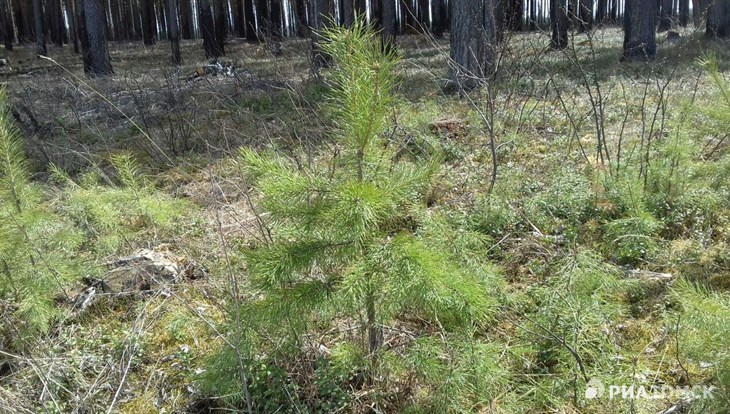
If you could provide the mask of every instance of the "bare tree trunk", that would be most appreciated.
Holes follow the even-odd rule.
[[[310,21],[312,25],[311,29],[312,41],[312,59],[313,71],[316,72],[320,69],[325,67],[329,67],[331,63],[331,57],[322,50],[321,45],[321,30],[325,28],[327,23],[333,14],[328,0],[314,0],[311,4],[311,14]]]
[[[142,24],[143,42],[146,46],[153,45],[155,42],[156,31],[155,26],[155,17],[153,5],[153,0],[141,0],[141,10]]]
[[[35,43],[35,52],[40,55],[47,55],[46,43],[45,36],[45,22],[44,17],[42,0],[33,0],[34,27]]]
[[[193,26],[193,15],[192,4],[191,0],[180,0],[179,6],[180,13],[179,17],[180,27],[180,34],[183,39],[194,39]]]
[[[256,41],[258,38],[256,28],[255,14],[254,11],[253,0],[244,0],[245,25],[245,29],[246,33],[245,36],[247,40],[252,41]]]
[[[79,8],[81,12],[79,17],[80,31],[80,37],[84,58],[84,69],[87,76],[92,77],[111,76],[113,72],[109,57],[104,27],[105,23],[104,15],[104,11],[100,0],[79,0]]]
[[[10,10],[8,0],[0,0],[0,13],[2,13],[2,16],[0,16],[0,23],[2,23],[2,31],[4,46],[7,51],[12,51],[13,49],[14,33],[12,23],[12,18],[10,14]]]
[[[473,89],[483,82],[492,73],[494,61],[494,54],[493,45],[495,44],[493,6],[492,0],[481,1],[463,0],[453,0],[450,57],[450,78],[459,90]]]
[[[660,0],[660,8],[659,19],[658,32],[664,32],[670,30],[672,27],[672,0]]]
[[[708,5],[707,13],[706,36],[709,37],[725,38],[730,36],[730,0],[714,0]]]
[[[579,22],[579,32],[585,32],[591,30],[593,21],[592,9],[593,1],[591,0],[580,0],[579,5],[579,16],[578,14]]]
[[[679,22],[680,26],[685,27],[688,25],[690,17],[690,6],[689,8],[690,0],[679,0]]]
[[[552,30],[552,34],[551,47],[555,49],[565,49],[568,45],[568,26],[569,26],[567,10],[567,4],[565,0],[551,0],[550,9],[550,15]]]
[[[392,50],[396,45],[396,38],[398,30],[396,16],[396,5],[394,0],[382,0],[380,11],[380,23],[382,27],[381,38],[384,50]]]
[[[181,62],[179,35],[179,28],[177,6],[177,0],[167,0],[167,33],[170,41],[172,54],[171,58],[173,65],[179,65]]]
[[[206,58],[216,58],[220,56],[216,54],[217,52],[215,33],[215,27],[211,7],[208,0],[199,0],[199,10],[200,28],[203,40],[203,46]]]
[[[626,7],[624,17],[624,41],[622,61],[631,61],[650,60],[655,58],[656,51],[655,21],[657,4],[655,0],[626,0]]]
[[[227,31],[227,15],[224,0],[213,0],[214,13],[215,41],[216,52],[214,53],[216,57],[225,56],[225,39]]]
[[[354,5],[353,0],[342,0],[341,4],[342,16],[342,25],[346,27],[351,27],[354,21]]]

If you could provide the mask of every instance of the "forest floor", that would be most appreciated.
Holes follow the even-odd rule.
[[[566,51],[551,51],[546,33],[515,33],[500,51],[497,76],[480,93],[464,97],[445,94],[449,40],[410,35],[400,39],[399,81],[388,134],[411,156],[438,151],[443,160],[429,197],[429,211],[443,216],[451,231],[479,234],[481,254],[497,268],[515,308],[500,315],[485,336],[498,349],[488,381],[489,396],[472,396],[471,408],[452,412],[657,413],[681,403],[681,398],[587,400],[581,374],[644,384],[680,386],[701,384],[718,388],[714,402],[692,401],[694,412],[720,412],[730,405],[726,325],[688,312],[680,322],[676,309],[697,309],[727,322],[730,286],[730,142],[727,138],[730,119],[725,77],[730,70],[730,48],[687,28],[676,43],[658,35],[658,58],[650,63],[620,64],[622,31],[608,27],[590,35],[575,35]],[[99,267],[147,247],[197,271],[194,277],[144,293],[102,300],[80,313],[71,300],[59,301],[67,315],[9,371],[0,370],[0,412],[204,412],[214,406],[226,411],[241,407],[241,397],[212,392],[204,377],[216,352],[230,345],[231,306],[256,294],[245,290],[246,267],[239,250],[266,235],[260,224],[262,214],[241,173],[236,152],[241,146],[278,151],[302,166],[335,156],[337,146],[327,101],[327,79],[310,71],[309,40],[287,40],[276,58],[266,45],[231,40],[220,62],[236,68],[232,76],[206,74],[200,42],[182,42],[183,66],[169,65],[169,45],[110,44],[114,76],[110,79],[85,79],[79,57],[68,48],[49,47],[49,59],[34,58],[30,47],[18,47],[0,70],[35,175],[51,195],[61,191],[49,173],[51,163],[80,183],[89,169],[112,176],[111,156],[124,151],[131,153],[159,192],[190,203],[173,228],[120,244],[93,259]],[[584,254],[615,267],[619,281],[609,287],[598,281],[571,300],[573,286],[561,278],[566,258]],[[420,385],[419,391],[392,391],[380,413],[423,404],[436,386]],[[351,390],[349,401],[331,412],[376,412],[363,389]],[[716,55],[720,80],[698,61]],[[713,294],[687,287],[680,279],[703,285]],[[321,345],[332,350],[334,337],[322,333]],[[72,298],[88,287],[79,281],[71,290]],[[256,387],[259,398],[280,398]],[[241,284],[243,291],[235,298],[230,286]],[[569,298],[554,299],[552,291],[564,292]],[[278,412],[298,412],[282,406]]]

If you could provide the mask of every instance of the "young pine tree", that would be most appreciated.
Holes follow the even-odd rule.
[[[348,29],[333,29],[325,33],[324,49],[333,58],[334,68],[325,75],[334,86],[330,103],[337,124],[338,154],[330,164],[301,168],[280,155],[258,153],[244,148],[240,154],[245,173],[261,197],[260,207],[265,211],[272,235],[271,242],[251,247],[244,252],[250,279],[260,298],[249,310],[265,314],[270,328],[277,327],[296,336],[316,327],[321,328],[343,318],[360,321],[363,334],[359,343],[373,359],[382,351],[384,325],[403,315],[410,314],[444,327],[483,324],[490,307],[486,283],[481,277],[462,268],[422,230],[427,217],[424,196],[437,165],[435,160],[419,163],[400,160],[385,133],[393,101],[397,56],[381,48],[377,34],[360,20]]]
[[[13,338],[17,347],[23,346],[25,340],[47,330],[54,318],[60,314],[54,304],[54,298],[63,291],[64,286],[81,274],[75,252],[83,241],[83,236],[66,220],[54,213],[45,201],[41,189],[30,181],[30,173],[22,147],[22,143],[5,102],[4,93],[0,93],[0,189],[0,300],[8,300],[14,310],[11,320],[7,318],[0,326],[0,331]]]

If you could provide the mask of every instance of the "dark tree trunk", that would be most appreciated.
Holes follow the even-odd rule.
[[[258,29],[257,31],[259,39],[263,39],[269,36],[271,27],[271,22],[268,4],[268,0],[256,0],[256,11],[258,22]]]
[[[598,25],[602,25],[606,19],[608,15],[608,0],[598,0],[598,2],[596,14],[596,24]]]
[[[447,29],[447,7],[446,0],[432,0],[432,5],[433,33],[434,37],[439,38],[443,38],[444,33]]]
[[[9,4],[8,0],[0,0],[0,13],[3,13],[0,17],[0,23],[2,23],[2,33],[4,44],[5,49],[12,52],[13,48],[14,34],[12,24],[12,17],[11,19]]]
[[[565,0],[551,0],[550,9],[550,15],[552,30],[552,34],[551,47],[555,49],[565,49],[568,45],[568,27],[569,25],[567,11],[567,5]]]
[[[341,6],[342,14],[342,24],[346,27],[351,27],[354,21],[354,7],[353,0],[342,0]]]
[[[83,18],[79,17],[79,22],[82,29],[80,33],[84,59],[84,69],[87,76],[92,77],[109,76],[113,74],[108,52],[104,26],[105,26],[105,14],[100,0],[80,0],[79,8],[82,10]]]
[[[450,56],[450,78],[459,90],[467,90],[476,87],[493,72],[494,54],[493,46],[495,42],[493,7],[493,0],[480,1],[466,0],[453,0]]]
[[[192,4],[191,0],[180,0],[180,34],[183,39],[193,39],[194,35],[193,30],[193,17]]]
[[[591,30],[593,21],[592,9],[593,1],[591,0],[580,0],[579,5],[579,16],[578,14],[579,22],[579,32],[585,32]]]
[[[382,0],[380,11],[381,20],[380,22],[382,29],[382,43],[384,50],[390,50],[396,46],[397,27],[396,10],[396,5],[394,1],[390,0]]]
[[[306,14],[306,2],[303,0],[291,0],[292,9],[292,13],[295,20],[295,24],[296,32],[297,36],[305,38],[309,36],[308,29],[308,24]]]
[[[708,6],[706,30],[706,36],[709,37],[725,38],[730,36],[730,0],[714,0]]]
[[[679,23],[682,27],[686,27],[688,25],[690,16],[690,9],[689,4],[690,4],[689,0],[679,0]]]
[[[234,26],[234,30],[236,37],[241,38],[245,38],[246,31],[245,28],[245,19],[244,0],[234,0]]]
[[[111,16],[111,21],[113,28],[113,36],[114,40],[119,41],[123,37],[122,30],[122,20],[121,13],[120,0],[110,0]]]
[[[515,31],[521,30],[524,18],[524,12],[523,7],[522,0],[505,0],[506,27],[510,30]]]
[[[258,38],[256,28],[256,23],[254,9],[254,4],[253,0],[243,0],[244,2],[245,21],[246,39],[250,41],[256,41]]]
[[[15,25],[18,32],[19,41],[23,43],[29,43],[35,39],[33,29],[33,8],[31,0],[19,0],[15,9]]]
[[[626,0],[626,8],[624,14],[624,32],[623,61],[632,61],[649,60],[655,58],[656,54],[656,45],[655,26],[656,10],[657,4],[655,0]]]
[[[217,52],[215,33],[215,29],[211,7],[208,0],[199,0],[199,10],[200,28],[203,41],[203,46],[206,58],[216,58],[220,56],[216,54]]]
[[[153,3],[154,0],[141,0],[141,14],[142,22],[143,44],[149,46],[155,43],[156,30],[155,17]]]
[[[46,10],[48,26],[48,31],[50,35],[50,39],[56,46],[62,46],[64,41],[63,30],[64,28],[62,18],[61,4],[59,0],[48,0],[46,3]]]
[[[495,38],[498,43],[501,43],[504,39],[505,30],[507,25],[506,4],[505,4],[507,0],[494,0],[494,13],[493,11],[494,18],[495,34]]]
[[[45,35],[45,21],[44,17],[42,0],[33,0],[34,27],[35,43],[35,53],[45,56],[47,53]]]
[[[179,34],[179,28],[177,6],[177,0],[167,0],[167,32],[171,47],[171,60],[174,65],[179,65],[181,62]]]
[[[77,0],[69,0],[67,3],[67,12],[69,16],[70,28],[69,32],[73,38],[73,47],[74,53],[81,53],[80,41],[80,37],[79,18],[80,15],[78,10],[80,5]]]
[[[271,24],[271,36],[273,41],[277,42],[281,41],[283,37],[282,34],[282,7],[281,0],[270,0],[270,4],[271,8],[270,10]]]
[[[311,15],[310,19],[312,40],[312,65],[315,72],[322,68],[329,67],[331,63],[331,57],[324,52],[321,47],[321,30],[325,28],[331,17],[332,13],[329,0],[313,0],[311,4]]]
[[[660,0],[660,8],[659,19],[658,32],[664,32],[670,30],[672,27],[672,8],[673,0]]]
[[[417,25],[416,14],[414,4],[412,0],[401,0],[401,9],[403,17],[404,29],[405,32],[412,32],[417,31]],[[452,0],[448,0],[451,2]]]
[[[216,57],[225,56],[225,39],[227,31],[227,11],[225,5],[224,0],[213,0],[214,14],[215,41],[214,45],[215,49],[214,54]]]

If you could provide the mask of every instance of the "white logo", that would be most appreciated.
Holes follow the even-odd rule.
[[[586,385],[585,396],[586,399],[593,399],[601,396],[605,393],[605,388],[602,382],[596,378],[591,378]]]
[[[693,387],[684,386],[684,387],[664,385],[654,385],[648,386],[632,384],[630,385],[609,385],[608,388],[597,378],[592,378],[586,383],[585,396],[586,399],[593,399],[602,397],[608,391],[607,395],[609,399],[664,399],[689,398],[694,399],[707,398],[711,398],[716,388],[712,386],[706,386],[696,385]]]

